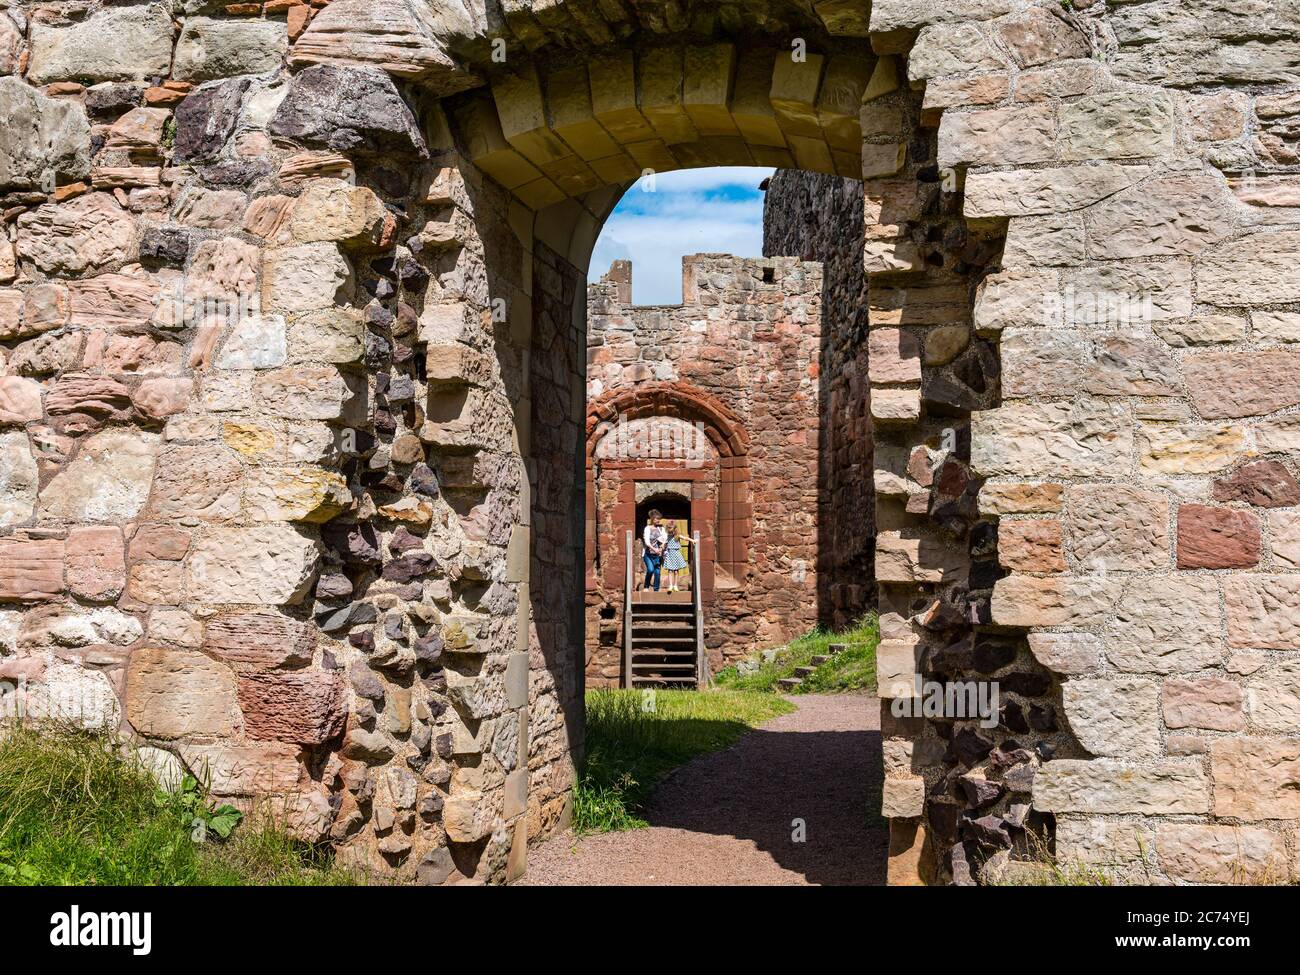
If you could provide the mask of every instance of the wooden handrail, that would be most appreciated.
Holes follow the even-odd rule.
[[[632,601],[634,581],[633,558],[633,532],[629,530],[626,534],[626,555],[625,594],[623,612],[623,659],[622,663],[623,677],[622,683],[625,688],[632,688]]]
[[[693,533],[691,548],[691,583],[693,608],[695,620],[696,660],[696,678],[697,688],[711,686],[711,676],[708,670],[704,644],[704,623],[702,609],[702,577],[700,569],[700,534],[698,530]]]

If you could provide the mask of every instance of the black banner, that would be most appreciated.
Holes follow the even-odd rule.
[[[689,928],[693,954],[703,938],[721,951],[738,940],[753,948],[776,940],[805,959],[862,951],[861,963],[975,950],[984,945],[1044,964],[1128,957],[1184,959],[1193,954],[1223,962],[1263,948],[1277,952],[1290,942],[1282,934],[1294,912],[1289,892],[1268,888],[860,888],[797,894],[775,888],[754,889],[389,887],[385,888],[11,888],[0,890],[0,923],[7,957],[74,956],[81,963],[98,954],[128,967],[177,962],[265,964],[372,957],[388,966],[407,958],[420,965],[434,956],[449,962],[462,950],[490,964],[484,950],[494,943],[525,964],[515,952],[546,948],[553,962],[578,964],[604,950],[619,959],[635,948],[615,921],[624,910],[666,910]]]

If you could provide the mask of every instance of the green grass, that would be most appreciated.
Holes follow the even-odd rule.
[[[703,691],[592,690],[586,693],[586,757],[575,792],[574,827],[578,833],[607,832],[647,826],[643,816],[651,792],[667,773],[696,756],[728,747],[750,728],[795,708],[775,695],[717,689]]]
[[[201,844],[190,838],[197,800],[206,812],[206,799],[193,793],[169,793],[159,789],[148,771],[127,758],[108,739],[65,727],[42,726],[39,732],[29,729],[0,730],[0,885],[308,885],[353,883],[355,877],[333,867],[325,853],[290,838],[263,817],[236,827],[228,841],[211,836]]]
[[[715,675],[715,682],[721,687],[754,691],[778,691],[777,680],[795,676],[796,667],[811,666],[812,657],[827,654],[831,643],[846,643],[848,648],[835,655],[802,682],[793,693],[853,691],[857,690],[874,691],[876,683],[875,658],[879,635],[878,623],[875,614],[868,614],[847,631],[836,633],[820,628],[796,639],[780,651],[772,663],[763,663],[756,672],[742,673],[733,664]]]

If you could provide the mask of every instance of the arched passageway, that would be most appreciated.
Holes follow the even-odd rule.
[[[630,423],[655,411],[652,402],[600,400],[583,425],[577,410],[588,380],[585,281],[590,256],[602,223],[628,185],[644,171],[759,162],[861,181],[864,233],[862,292],[835,296],[838,307],[866,305],[877,330],[866,344],[864,316],[833,324],[846,334],[830,359],[815,351],[814,381],[816,409],[837,409],[870,432],[876,450],[903,478],[915,453],[949,464],[935,526],[928,487],[910,489],[873,475],[857,441],[819,453],[822,433],[809,445],[811,500],[789,506],[817,508],[822,470],[859,465],[841,480],[841,490],[870,476],[881,495],[882,610],[910,616],[918,600],[933,602],[939,615],[966,598],[967,528],[974,520],[974,478],[956,476],[966,446],[964,416],[998,402],[997,357],[987,343],[969,334],[976,280],[1000,248],[999,226],[974,234],[961,219],[961,195],[938,176],[935,134],[893,57],[880,57],[859,42],[826,38],[824,48],[800,60],[788,46],[750,37],[716,43],[651,44],[580,68],[545,55],[504,69],[485,89],[444,100],[446,126],[469,161],[507,186],[524,250],[522,275],[505,266],[491,287],[504,296],[512,330],[528,348],[527,394],[532,492],[529,538],[530,652],[544,662],[543,684],[553,681],[572,755],[581,747],[582,690],[589,675],[611,679],[618,669],[574,652],[583,645],[583,594],[599,590],[599,572],[623,572],[625,530],[598,525],[598,483],[582,449],[603,422],[598,441],[622,413]],[[886,787],[886,803],[896,815],[920,816],[914,769]],[[563,794],[534,791],[544,815],[528,827],[543,836],[562,824]],[[920,335],[938,324],[952,329],[954,345],[922,369]],[[782,242],[792,249],[831,251],[816,218]],[[914,829],[898,840],[897,870],[917,870],[922,837]],[[970,622],[964,612],[932,618],[935,629],[957,641]],[[608,613],[589,597],[592,630],[617,633]],[[709,438],[721,461],[736,451],[732,433]],[[754,285],[761,291],[781,264],[765,258]],[[885,733],[901,741],[921,729],[892,724]],[[809,187],[815,216],[832,192]],[[636,504],[634,476],[626,498],[613,494],[613,503]],[[729,565],[720,537],[716,552],[720,566]],[[861,572],[862,556],[842,560]],[[748,561],[731,548],[732,567]],[[694,300],[688,272],[684,298]]]

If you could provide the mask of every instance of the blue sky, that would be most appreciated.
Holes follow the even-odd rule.
[[[681,256],[709,251],[749,257],[761,256],[763,195],[757,186],[775,170],[757,167],[716,167],[657,174],[652,189],[645,178],[627,191],[607,221],[596,244],[589,269],[589,281],[598,279],[615,259],[633,260],[633,299],[635,304],[673,304],[681,302]]]

